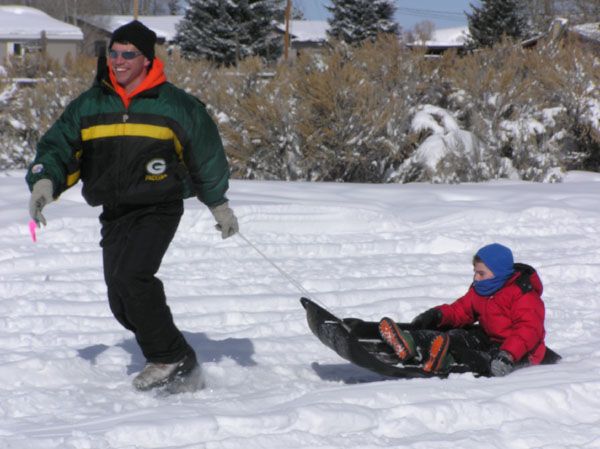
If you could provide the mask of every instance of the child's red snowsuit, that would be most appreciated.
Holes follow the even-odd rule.
[[[526,356],[530,364],[535,365],[542,361],[546,352],[546,347],[544,342],[545,332],[544,324],[545,312],[544,304],[541,298],[543,287],[540,279],[536,272],[527,266],[531,271],[528,279],[519,278],[526,275],[518,270],[500,290],[488,297],[478,295],[472,286],[466,294],[450,305],[446,304],[437,307],[442,313],[442,319],[439,326],[456,328],[466,326],[478,321],[481,327],[492,341],[500,343],[500,350],[506,351],[512,355],[516,363]]]

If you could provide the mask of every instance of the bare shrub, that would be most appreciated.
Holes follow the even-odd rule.
[[[293,88],[289,80],[289,73],[285,70],[280,70],[272,79],[255,85],[254,90],[243,95],[236,96],[233,107],[229,108],[228,119],[220,125],[232,159],[233,172],[241,177],[252,179],[277,179],[288,180],[305,179],[305,159],[301,150],[300,138],[296,125],[297,103],[294,98]]]
[[[388,169],[403,159],[403,140],[406,133],[406,116],[409,96],[405,95],[409,70],[400,78],[399,45],[395,39],[384,38],[375,43],[367,43],[355,49],[341,44],[336,46],[320,58],[303,58],[294,66],[280,65],[272,76],[253,81],[246,76],[244,85],[234,88],[235,94],[228,97],[227,120],[222,126],[223,134],[233,151],[235,171],[247,177],[262,178],[382,182]],[[218,108],[225,108],[224,101]]]
[[[573,143],[580,140],[575,131],[589,115],[590,102],[596,95],[592,91],[598,71],[593,69],[594,60],[569,44],[565,47],[541,46],[525,50],[506,42],[501,45],[469,55],[461,60],[445,58],[443,62],[443,72],[455,90],[450,102],[450,107],[464,111],[462,117],[467,128],[473,129],[497,156],[509,158],[521,178],[540,181],[557,179],[558,173],[570,166],[567,161],[577,159],[569,156],[573,149]]]
[[[575,42],[566,39],[560,47],[548,46],[543,49],[545,60],[551,60],[553,64],[546,64],[545,68],[540,61],[538,77],[543,88],[553,105],[565,108],[562,120],[563,139],[566,144],[560,149],[568,169],[600,170],[600,156],[598,152],[600,145],[600,117],[598,111],[600,107],[600,61]]]
[[[416,84],[410,74],[420,65],[411,63],[418,58],[401,52],[396,39],[380,38],[377,42],[350,49],[343,45],[335,46],[322,62],[307,64],[295,79],[296,94],[301,103],[298,108],[298,126],[305,156],[311,163],[308,179],[317,180],[384,182],[388,170],[401,162],[406,156],[406,137],[408,129],[408,115],[411,99],[415,98]]]
[[[268,67],[257,58],[248,58],[234,68],[219,68],[206,61],[186,61],[175,51],[168,54],[159,49],[159,56],[164,60],[168,79],[203,101],[219,125],[235,177],[253,179],[316,180],[370,182],[459,182],[511,177],[539,181],[558,181],[563,169],[600,170],[600,89],[600,61],[573,42],[550,43],[525,50],[508,42],[461,57],[451,52],[436,60],[426,58],[422,51],[402,48],[396,38],[384,37],[357,47],[331,42],[328,50],[317,56],[304,55],[294,63]],[[68,102],[91,84],[95,73],[95,60],[78,59],[58,67],[47,61],[30,61],[22,67],[13,67],[9,76],[0,82],[0,137],[4,143],[0,153],[0,168],[24,167],[33,157],[33,148],[44,131],[55,121]],[[411,120],[423,105],[445,110],[457,123],[437,136],[432,129],[411,129]],[[435,138],[444,143],[444,153],[432,163],[423,156]],[[39,80],[34,87],[17,88],[10,77],[34,73]],[[474,144],[464,145],[467,134]]]
[[[68,103],[81,92],[91,85],[94,76],[95,60],[85,58],[59,66],[52,61],[37,60],[38,67],[47,71],[34,73],[34,78],[23,87],[17,87],[17,82],[5,84],[8,88],[6,100],[0,107],[0,137],[3,143],[3,149],[0,153],[0,169],[15,168],[23,168],[31,162],[35,154],[35,146],[45,131],[56,121]],[[17,76],[22,68],[14,64],[10,70],[13,76]]]

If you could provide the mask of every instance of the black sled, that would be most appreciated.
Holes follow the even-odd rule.
[[[299,300],[306,311],[308,325],[314,335],[325,345],[349,362],[381,375],[398,378],[429,378],[434,377],[445,378],[451,373],[458,373],[473,372],[470,367],[460,364],[451,365],[442,373],[425,372],[419,365],[402,364],[389,345],[380,338],[377,322],[367,322],[356,319],[340,319],[308,298],[303,297]],[[542,364],[556,363],[561,357],[548,348],[546,357]],[[409,323],[397,323],[401,329],[412,329]]]

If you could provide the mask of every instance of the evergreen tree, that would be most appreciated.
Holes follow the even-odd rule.
[[[342,40],[350,44],[356,44],[368,39],[372,40],[380,33],[391,33],[398,34],[399,30],[398,24],[394,22],[393,17],[395,7],[392,0],[330,0],[333,6],[327,8],[332,14],[332,18],[328,20],[330,27],[328,34],[332,37]]]
[[[521,39],[527,36],[527,24],[520,0],[481,0],[481,8],[470,5],[473,11],[472,15],[467,15],[472,47],[491,47],[505,36],[517,39]]]
[[[244,58],[251,56],[258,55],[270,60],[275,59],[281,54],[282,40],[274,32],[274,22],[276,18],[282,15],[283,5],[282,0],[189,0],[184,17],[177,26],[177,34],[174,42],[180,46],[182,53],[185,57],[204,57],[220,64],[231,65]]]

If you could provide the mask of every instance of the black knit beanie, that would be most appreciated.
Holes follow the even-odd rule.
[[[123,43],[128,43],[132,44],[151,62],[153,61],[155,53],[154,47],[157,37],[156,33],[137,20],[134,20],[118,28],[112,33],[109,48],[110,50],[114,42]]]

